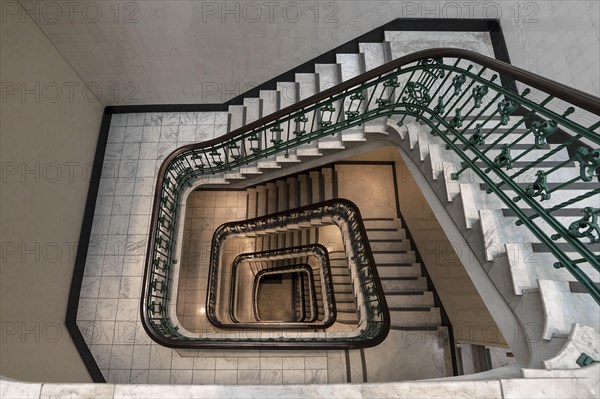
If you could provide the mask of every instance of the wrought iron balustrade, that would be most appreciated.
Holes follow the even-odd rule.
[[[142,313],[145,329],[154,337],[175,337],[179,335],[166,320],[166,287],[173,262],[175,228],[181,192],[195,180],[208,176],[219,175],[269,157],[286,154],[291,149],[382,117],[397,117],[403,122],[410,118],[428,126],[462,162],[463,166],[451,176],[457,180],[468,171],[487,185],[489,194],[495,194],[518,219],[517,224],[526,227],[556,258],[555,268],[566,268],[600,304],[600,290],[580,266],[584,263],[600,271],[600,259],[597,253],[600,242],[598,169],[600,165],[600,99],[507,64],[470,51],[455,49],[431,49],[404,56],[211,141],[184,146],[171,153],[161,165],[155,191],[147,254]],[[581,219],[567,223],[556,215],[563,209],[573,205],[584,208]],[[578,172],[566,179],[559,178],[568,167]]]
[[[334,323],[337,315],[333,285],[328,253],[326,248],[318,243],[294,247],[240,254],[234,260],[231,267],[231,279],[228,304],[229,316],[233,323],[225,323],[217,313],[218,306],[217,301],[218,279],[219,271],[216,256],[212,258],[210,273],[207,304],[208,308],[207,317],[212,324],[221,328],[254,328],[258,329],[273,328],[289,329],[316,328],[328,328]],[[326,317],[320,321],[313,320],[309,323],[305,322],[299,323],[267,323],[263,322],[257,323],[243,323],[236,319],[235,312],[236,289],[238,278],[238,270],[243,263],[249,261],[268,261],[275,258],[292,260],[312,256],[318,260],[318,264],[321,271],[321,280],[323,296],[323,302],[326,307]],[[222,228],[231,229],[230,225]],[[267,271],[273,269],[267,267]],[[247,222],[236,222],[242,224]]]

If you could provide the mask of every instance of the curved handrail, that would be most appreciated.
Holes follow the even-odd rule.
[[[233,261],[231,269],[230,300],[229,305],[230,317],[235,323],[225,323],[217,317],[211,312],[207,312],[207,317],[210,323],[219,328],[267,328],[300,329],[328,328],[334,323],[337,315],[331,271],[329,264],[329,257],[326,248],[320,244],[311,244],[280,249],[270,250],[239,254]],[[251,259],[259,261],[264,258],[268,259],[275,256],[292,256],[307,256],[310,255],[318,256],[321,260],[321,268],[323,272],[323,287],[327,295],[323,298],[328,307],[328,318],[317,323],[312,322],[280,323],[268,323],[260,322],[254,323],[240,322],[235,318],[234,309],[234,297],[237,278],[237,270],[241,262],[247,259]],[[209,288],[207,296],[207,308],[216,308],[216,296]],[[215,284],[213,277],[213,273],[210,272],[209,287]],[[217,272],[213,263],[211,272]],[[226,226],[220,226],[217,230],[218,231]]]
[[[307,264],[296,264],[298,265],[280,266],[269,269],[263,269],[257,273],[254,279],[253,299],[252,301],[254,314],[259,323],[271,323],[274,321],[266,321],[260,318],[258,307],[258,293],[262,277],[266,275],[286,273],[298,272],[302,271],[308,276],[309,288],[309,294],[312,307],[315,311],[311,319],[305,321],[301,320],[295,322],[314,323],[317,319],[317,306],[316,291],[313,272],[311,267]],[[305,300],[303,296],[302,300],[303,304]]]
[[[567,189],[569,184],[591,181],[600,165],[600,121],[586,128],[568,116],[577,110],[591,113],[595,121],[600,113],[600,99],[505,63],[469,51],[456,49],[431,49],[408,55],[365,73],[216,139],[179,148],[172,152],[161,165],[156,185],[150,226],[142,307],[142,320],[149,321],[148,308],[155,314],[164,313],[162,293],[154,290],[147,276],[153,268],[167,273],[172,261],[173,241],[172,235],[181,190],[194,179],[227,171],[384,116],[401,115],[403,120],[409,115],[428,125],[461,159],[465,166],[451,175],[456,180],[467,169],[471,170],[517,215],[518,223],[526,226],[550,251],[558,260],[554,267],[565,267],[600,303],[600,290],[578,265],[587,264],[600,271],[600,260],[581,239],[589,239],[592,244],[599,242],[600,229],[596,220],[600,210],[587,204],[582,219],[567,226],[551,214],[574,203],[589,203],[600,194],[600,188],[592,188],[578,196],[547,207],[541,202],[550,199],[552,192]],[[543,147],[548,137],[562,128],[573,136],[527,165],[519,173],[507,173],[518,159]],[[489,157],[502,140],[520,124],[528,128],[520,140],[528,134],[535,139],[535,144],[513,159],[511,152],[514,144],[504,144],[499,155]],[[546,178],[560,168],[575,165],[580,167],[580,176],[553,188],[546,183]],[[562,150],[573,145],[580,146],[567,160],[550,169],[543,166]],[[538,169],[538,179],[524,188],[515,181],[523,172]],[[498,74],[505,80],[527,86],[520,94],[496,84]],[[581,258],[573,259],[553,242],[563,239]],[[504,128],[519,110],[524,116],[518,123]],[[550,235],[540,228],[537,217],[557,233]],[[533,90],[542,93],[542,99],[527,97]],[[501,137],[489,145],[484,140],[491,140],[493,132]],[[529,207],[533,214],[524,212],[518,201]],[[579,144],[582,138],[599,149]],[[502,190],[502,185],[515,193],[514,197]],[[454,64],[444,64],[444,58],[455,60]],[[490,101],[486,96],[490,91],[496,94]],[[492,129],[484,125],[499,120]],[[337,108],[346,108],[346,119]],[[407,77],[402,87],[397,79]],[[460,66],[461,62],[471,63],[466,67]],[[282,132],[286,133],[287,139],[283,141]],[[490,78],[486,75],[491,72],[495,74]],[[457,111],[453,118],[450,111]],[[492,178],[491,171],[499,181]]]

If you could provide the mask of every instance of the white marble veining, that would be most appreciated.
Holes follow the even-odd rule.
[[[572,369],[577,367],[576,362],[580,355],[584,353],[595,360],[600,359],[600,333],[599,328],[573,323],[568,339],[562,350],[551,359],[543,361],[543,364],[546,369]]]

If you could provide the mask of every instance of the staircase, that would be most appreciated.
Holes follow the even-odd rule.
[[[198,183],[216,187],[227,185],[238,187],[248,186],[247,218],[260,217],[329,198],[333,195],[330,170],[309,169],[367,148],[369,142],[388,142],[399,146],[423,172],[441,202],[453,210],[452,217],[471,246],[478,244],[472,237],[481,237],[483,252],[473,248],[482,264],[509,261],[502,278],[512,281],[512,291],[499,290],[521,323],[544,321],[540,338],[547,342],[556,337],[559,347],[576,323],[599,328],[597,304],[585,290],[597,289],[599,279],[597,266],[590,264],[600,253],[598,225],[581,223],[582,211],[589,212],[588,221],[597,212],[599,193],[595,176],[600,156],[585,152],[582,158],[575,158],[577,149],[562,143],[576,144],[575,139],[551,136],[556,131],[545,124],[515,115],[520,104],[515,100],[496,103],[500,97],[478,89],[474,78],[467,86],[458,71],[450,81],[448,72],[424,73],[412,87],[406,81],[406,75],[385,79],[381,65],[395,58],[394,44],[362,44],[360,54],[338,54],[337,64],[315,64],[315,73],[298,73],[294,82],[279,82],[275,92],[260,92],[260,98],[247,98],[242,105],[229,108],[230,131],[246,128],[251,132],[224,147],[214,147],[205,159],[192,157],[201,169],[210,168],[212,174],[202,177]],[[434,327],[440,325],[440,313],[426,293],[427,283],[403,233],[401,220],[365,220],[369,240],[373,240],[373,253],[386,295],[391,299],[390,313],[393,328]],[[472,145],[487,145],[483,154],[499,169],[506,169],[518,185],[531,187],[531,198],[549,190],[552,194],[543,204],[564,227],[579,224],[581,229],[588,228],[590,242],[572,245],[559,235],[553,248],[540,241],[540,234],[551,236],[557,229],[539,218],[535,226],[529,221],[539,216],[539,208],[533,209],[527,199],[521,201],[519,214],[496,196],[517,199],[514,184],[483,177],[472,168],[489,168],[480,153],[467,158],[459,154],[459,137],[447,138],[431,133],[432,127],[437,133],[443,129],[459,129]],[[398,99],[420,107],[423,93],[435,81],[441,81],[433,96],[448,97],[444,103],[440,99],[435,112],[445,115],[447,126],[405,116],[378,116],[379,110]],[[255,238],[256,250],[272,249],[284,245],[317,243],[318,228],[308,225],[303,232],[288,232]],[[350,295],[351,278],[340,271],[345,268],[343,251],[330,253],[334,268],[339,265],[340,272],[333,275],[335,292]],[[333,93],[317,107],[309,107],[309,98],[327,87],[354,79],[350,84],[338,86],[347,93],[336,97]],[[356,323],[356,306],[345,306],[349,298],[336,298],[339,302],[338,323]],[[519,304],[518,296],[535,294],[543,305],[543,318],[539,319],[539,311]],[[297,116],[279,121],[281,107],[293,106],[298,101]],[[375,80],[363,90],[347,91],[360,76]],[[235,161],[245,157],[248,163],[228,171],[218,172],[226,160]],[[404,86],[410,86],[409,95],[403,97],[395,91]],[[523,226],[515,226],[516,220],[538,230],[536,235]],[[477,76],[492,75],[484,68],[476,67]],[[298,143],[284,149],[279,148],[294,137]],[[359,124],[356,118],[362,113],[372,115]],[[284,179],[292,170],[309,170]],[[518,100],[528,105],[526,89]],[[575,126],[571,121],[563,120],[564,128]],[[408,115],[419,116],[411,104]],[[462,209],[452,206],[459,198]],[[600,125],[596,122],[589,131],[597,130]],[[266,128],[259,131],[263,117]],[[556,268],[548,267],[549,262],[556,263]],[[559,190],[570,185],[571,191]],[[312,131],[320,133],[312,139]],[[588,251],[581,260],[581,251]],[[332,134],[324,134],[331,127]]]
[[[178,264],[182,216],[181,206],[192,189],[242,189],[246,191],[246,221],[337,198],[335,162],[384,146],[393,146],[403,161],[415,167],[413,175],[420,178],[428,203],[445,208],[438,216],[457,229],[454,238],[463,240],[473,254],[480,272],[472,281],[490,283],[478,287],[517,357],[519,367],[475,377],[494,379],[501,377],[540,378],[582,375],[592,368],[581,368],[600,358],[598,307],[600,236],[597,221],[600,193],[598,186],[599,146],[598,99],[464,51],[444,49],[406,55],[398,35],[387,31],[384,43],[359,43],[357,54],[337,54],[335,62],[314,64],[314,72],[302,72],[219,114],[228,118],[229,133],[210,142],[189,145],[167,156],[159,172],[152,216],[146,273],[165,273],[163,284],[144,279],[143,312],[163,315],[167,313],[165,286]],[[430,280],[416,255],[419,244],[408,239],[408,219],[371,215],[361,210],[368,242],[389,310],[391,332],[434,331],[448,337]],[[354,260],[346,237],[331,239],[331,219],[303,223],[246,237],[252,242],[249,251],[260,252],[320,243],[328,250],[337,317],[328,332],[309,330],[317,340],[327,333],[347,333],[357,330],[365,313],[355,283]],[[289,258],[250,263],[248,280],[273,267],[292,266],[296,261]],[[397,342],[388,338],[378,347],[348,351],[352,372],[375,350]],[[318,310],[326,307],[321,273],[314,273],[318,320],[324,320]],[[143,342],[155,346],[148,337],[151,328],[144,319]],[[200,357],[202,352],[177,349],[182,356]],[[519,95],[508,89],[511,80],[517,81]],[[229,307],[223,301],[220,315],[227,317]],[[173,333],[167,322],[159,332]],[[153,191],[138,185],[147,197]],[[366,375],[353,381],[370,381]],[[296,301],[296,310],[301,309],[303,301]],[[301,287],[297,287],[297,299],[302,297]],[[593,147],[583,152],[584,144]]]
[[[434,304],[433,294],[428,288],[431,284],[423,274],[421,263],[417,263],[412,242],[407,237],[400,218],[391,219],[363,218],[368,238],[390,310],[392,328],[417,330],[422,327],[435,329],[442,325],[440,311]],[[267,182],[248,188],[248,219],[258,216],[264,216],[266,212],[279,212],[288,210],[295,206],[305,206],[309,204],[332,199],[336,190],[333,177],[336,167],[330,165],[273,181]],[[332,237],[324,228],[312,228],[305,232],[281,233],[276,236],[256,237],[256,248],[271,249],[293,246],[319,243],[329,247],[329,256],[337,308],[337,322],[343,324],[356,325],[358,321],[357,307],[345,251],[340,250],[341,243],[337,241],[318,239],[323,236]],[[269,245],[265,240],[270,240],[274,245]]]

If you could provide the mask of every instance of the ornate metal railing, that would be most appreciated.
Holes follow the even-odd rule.
[[[261,281],[263,277],[276,274],[293,274],[297,275],[300,282],[299,288],[300,294],[300,300],[301,304],[299,312],[300,314],[294,322],[314,323],[318,317],[318,307],[316,293],[316,287],[313,270],[311,266],[307,264],[296,264],[298,265],[280,266],[261,270],[257,273],[254,279],[252,293],[253,291],[252,306],[255,320],[259,322],[269,322],[260,317],[259,304],[259,294]],[[310,301],[310,310],[311,308],[310,318],[307,318],[306,301]],[[289,294],[295,299],[296,295],[292,292]],[[308,295],[306,295],[305,288],[308,288]]]
[[[302,246],[240,254],[234,260],[231,267],[231,277],[228,312],[229,316],[233,323],[227,323],[218,316],[218,310],[217,298],[219,267],[215,262],[217,258],[212,258],[208,291],[207,305],[209,309],[207,316],[210,322],[214,325],[221,328],[310,328],[327,328],[334,323],[337,315],[333,285],[328,253],[326,248],[319,244],[311,244]],[[241,323],[235,316],[237,284],[239,267],[243,262],[251,260],[256,261],[269,260],[274,258],[295,260],[299,258],[313,256],[318,260],[321,273],[321,283],[323,295],[323,303],[327,308],[325,313],[327,317],[317,323],[313,319],[309,323],[305,322],[299,323]]]
[[[174,228],[182,190],[193,181],[207,176],[218,175],[278,154],[286,154],[293,148],[385,116],[412,117],[429,126],[460,159],[464,166],[452,176],[457,179],[468,170],[478,177],[518,218],[518,224],[526,227],[557,259],[554,267],[566,268],[600,304],[600,290],[580,266],[585,263],[600,271],[600,259],[594,251],[600,240],[598,221],[600,188],[597,184],[600,161],[600,99],[499,61],[469,51],[456,49],[432,49],[405,56],[363,74],[213,140],[181,147],[169,155],[160,167],[155,193],[149,239],[142,315],[148,330],[156,315],[164,314],[164,293],[149,284],[161,285],[173,262]],[[575,205],[585,209],[579,220],[566,222],[557,216],[564,208]],[[567,168],[578,168],[578,173],[563,180],[560,174]],[[568,153],[567,158],[555,163],[563,153]],[[521,127],[525,127],[525,133],[514,133]],[[529,174],[536,177],[534,181],[526,181]],[[558,244],[561,239],[567,248]],[[527,182],[524,187],[519,180]]]
[[[188,336],[180,332],[170,319],[168,313],[153,312],[158,304],[157,298],[161,298],[160,307],[165,310],[168,306],[168,296],[147,296],[146,302],[152,297],[151,306],[143,309],[147,320],[143,324],[150,335],[164,345],[174,347],[267,348],[293,345],[298,348],[318,347],[323,348],[362,348],[377,345],[388,335],[390,325],[389,312],[359,209],[351,201],[343,199],[334,199],[303,207],[240,222],[233,222],[222,225],[216,230],[213,236],[211,251],[206,314],[211,323],[218,325],[215,303],[210,297],[216,297],[219,284],[219,269],[222,246],[226,239],[250,234],[275,232],[305,223],[311,227],[311,222],[329,220],[338,225],[351,245],[347,252],[352,262],[358,281],[354,283],[360,287],[359,296],[363,299],[360,324],[354,333],[311,333],[281,336],[277,338],[256,336],[249,337],[247,333],[228,335],[226,339],[212,335]],[[327,250],[319,245],[311,245],[316,255],[327,257]],[[335,316],[335,299],[331,297],[329,313]],[[333,280],[329,274],[330,284]],[[336,320],[332,319],[329,324]]]

